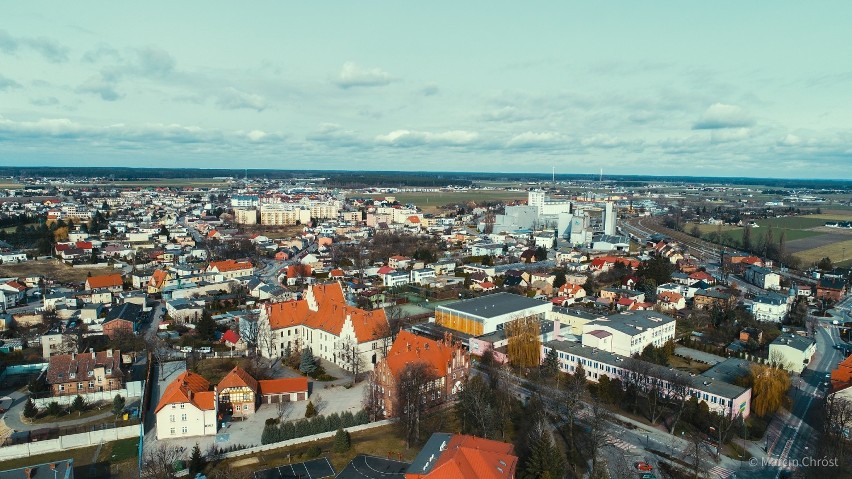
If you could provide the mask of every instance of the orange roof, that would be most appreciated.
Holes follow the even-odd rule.
[[[832,390],[842,389],[846,385],[852,384],[852,356],[848,356],[845,360],[838,364],[838,367],[831,372]]]
[[[248,387],[256,392],[258,389],[258,382],[244,370],[238,366],[235,366],[220,382],[217,389],[221,392],[228,388],[235,388]]]
[[[249,261],[244,261],[240,262],[230,259],[226,260],[209,262],[208,270],[216,269],[220,272],[232,271],[245,269],[249,269],[253,267],[252,263]]]
[[[344,298],[342,287],[338,282],[328,284],[311,286],[305,299],[285,302],[274,303],[267,305],[267,312],[271,328],[276,329],[302,325],[315,329],[319,329],[330,333],[339,336],[346,320],[350,319],[358,342],[374,340],[382,337],[377,333],[386,329],[387,319],[383,309],[368,311],[347,305]],[[314,300],[315,308],[311,308],[308,302],[310,298]]]
[[[289,265],[287,268],[287,278],[294,278],[298,277],[298,273],[296,265]],[[301,269],[301,273],[305,276],[312,276],[312,269],[310,265],[306,264],[302,264],[300,267]]]
[[[340,277],[344,276],[344,271],[341,269],[334,269],[330,271],[329,276],[332,277]]]
[[[397,336],[388,353],[386,361],[391,373],[395,376],[401,373],[407,364],[417,362],[424,362],[433,368],[440,377],[446,375],[447,368],[453,357],[453,348],[437,341],[413,334],[403,330]]]
[[[118,287],[123,286],[123,280],[121,274],[108,274],[110,275],[93,276],[88,278],[86,282],[89,288],[90,289],[94,289],[112,287]]]
[[[167,271],[163,270],[155,270],[152,274],[148,284],[155,287],[161,287],[168,275]]]
[[[262,380],[258,381],[261,394],[276,394],[292,392],[306,392],[308,389],[308,379],[305,377],[298,377],[294,378],[286,378],[266,380]]]
[[[449,441],[445,450],[441,452],[431,470],[426,474],[406,473],[406,479],[449,479],[454,478],[477,479],[509,479],[514,477],[519,457],[513,455],[514,449],[512,444],[465,435],[454,435]]]
[[[206,393],[210,396],[213,396],[213,392],[207,393],[210,387],[209,382],[201,376],[190,371],[185,371],[169,384],[166,388],[154,413],[156,413],[166,406],[172,404],[191,403],[201,410],[210,410],[215,408],[215,401],[207,397]]]
[[[669,291],[663,291],[658,296],[658,301],[669,302],[677,302],[679,301],[684,297],[680,294],[675,292]]]
[[[407,219],[408,222],[414,224],[420,223],[420,218],[417,216],[412,216],[414,215],[410,216]]]

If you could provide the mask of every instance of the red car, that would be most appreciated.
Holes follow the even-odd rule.
[[[653,469],[653,467],[649,464],[645,462],[637,462],[635,465],[636,469],[640,471],[645,471],[645,472],[654,470]]]

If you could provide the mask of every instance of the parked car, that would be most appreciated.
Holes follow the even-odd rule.
[[[184,346],[180,348],[180,351],[185,353],[189,353],[193,352],[193,348],[190,346]]]
[[[637,462],[635,465],[636,469],[640,471],[652,471],[653,467],[649,464],[645,462]]]
[[[208,354],[212,352],[212,348],[207,346],[203,346],[205,347],[199,347],[197,350],[198,352]]]

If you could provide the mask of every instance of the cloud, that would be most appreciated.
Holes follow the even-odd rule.
[[[693,130],[710,129],[737,128],[751,127],[755,123],[753,118],[739,106],[720,103],[715,103],[708,108],[697,122],[693,126]]]
[[[87,81],[80,85],[75,90],[76,93],[88,93],[98,95],[105,101],[115,101],[123,97],[116,89],[116,82],[108,80],[102,75],[97,75],[89,78]]]
[[[16,37],[11,35],[5,30],[0,30],[0,50],[8,54],[17,54],[19,50],[23,50],[28,49],[40,54],[46,61],[54,63],[67,62],[69,50],[55,41],[45,37]]]
[[[514,148],[518,149],[552,147],[560,144],[564,142],[563,138],[559,133],[553,132],[536,132],[528,131],[523,133],[517,134],[510,139],[505,145],[509,148]]]
[[[472,144],[477,140],[479,135],[474,132],[459,130],[455,130],[435,133],[431,132],[403,130],[396,130],[387,134],[379,135],[375,138],[376,142],[380,144],[394,146],[409,147],[430,145],[445,146],[463,146]]]
[[[716,142],[724,142],[744,140],[751,136],[751,128],[725,128],[723,129],[719,129],[711,130],[711,141]]]
[[[340,88],[345,89],[356,87],[376,87],[385,86],[394,81],[390,74],[378,68],[362,68],[352,62],[345,62],[342,67],[337,80],[335,82]]]
[[[342,128],[340,125],[333,123],[324,123],[319,126],[317,131],[308,134],[305,138],[309,141],[321,144],[331,147],[342,147],[363,146],[364,142],[358,138],[356,132]]]
[[[584,138],[580,141],[580,144],[585,147],[592,148],[614,148],[630,146],[638,147],[642,145],[642,142],[638,140],[634,141],[631,141],[616,137],[603,133],[599,134],[596,134],[590,137]]]
[[[484,113],[481,117],[482,121],[495,122],[505,122],[510,123],[530,120],[536,117],[526,113],[514,106],[504,106],[504,107]]]
[[[260,95],[244,92],[232,87],[231,87],[217,95],[216,104],[219,107],[226,110],[247,109],[251,109],[260,112],[268,107],[266,99]]]
[[[175,69],[176,63],[175,59],[166,51],[158,48],[150,47],[146,47],[136,50],[137,57],[135,66],[138,73],[151,77],[163,77],[169,74]]]
[[[437,85],[433,84],[429,84],[420,89],[420,93],[424,96],[433,96],[438,94],[440,90],[439,89]]]
[[[15,81],[0,74],[0,91],[15,89],[21,87],[21,85]]]
[[[55,97],[51,96],[52,97],[35,98],[30,100],[30,103],[35,106],[52,106],[57,105],[61,102]]]

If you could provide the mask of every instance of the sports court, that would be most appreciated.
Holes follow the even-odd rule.
[[[404,479],[405,472],[409,465],[408,463],[371,456],[361,454],[357,456],[337,475],[337,479]]]
[[[334,477],[335,471],[326,457],[305,462],[279,466],[279,467],[255,472],[254,479],[316,479]]]

